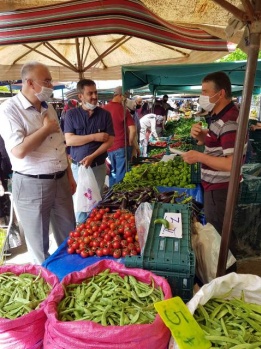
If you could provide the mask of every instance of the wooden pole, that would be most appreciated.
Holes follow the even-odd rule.
[[[236,138],[235,147],[233,158],[231,174],[228,191],[225,213],[223,224],[221,243],[218,263],[217,272],[217,277],[225,275],[227,259],[232,228],[233,224],[235,207],[237,203],[239,184],[244,146],[246,138],[248,125],[248,117],[250,108],[258,57],[261,34],[261,20],[256,20],[250,26],[250,42],[245,76],[243,93],[239,116],[239,124]],[[255,10],[259,11],[261,7],[261,2],[257,0]]]

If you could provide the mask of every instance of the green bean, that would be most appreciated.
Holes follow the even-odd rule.
[[[85,280],[81,284],[77,284],[65,286],[65,296],[59,303],[57,309],[59,321],[69,321],[86,319],[99,323],[104,326],[111,325],[118,325],[123,326],[127,324],[140,323],[150,323],[155,320],[156,312],[153,303],[164,299],[162,290],[155,287],[153,280],[150,285],[146,284],[136,280],[133,276],[128,276],[122,277],[117,273],[110,273],[108,270]],[[88,314],[83,310],[88,308]],[[89,292],[90,286],[92,289],[92,293]],[[72,311],[67,311],[69,306]],[[80,307],[84,308],[81,312]],[[77,309],[74,305],[77,304]]]
[[[234,299],[228,300],[223,298],[210,300],[204,305],[199,305],[194,315],[196,319],[206,335],[206,338],[210,340],[214,348],[228,348],[239,349],[258,348],[261,340],[261,324],[260,305],[248,303],[244,302],[244,295],[242,294],[240,299]]]

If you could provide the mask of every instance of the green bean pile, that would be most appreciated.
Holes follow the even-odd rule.
[[[0,275],[0,317],[8,319],[15,319],[28,313],[35,309],[37,309],[40,303],[46,299],[52,287],[39,275],[35,275],[28,273],[23,273],[19,275],[19,276],[11,272],[6,272],[1,274]]]
[[[58,305],[58,318],[60,321],[91,320],[104,326],[113,325],[145,324],[152,323],[155,319],[157,313],[153,304],[164,299],[164,296],[161,288],[155,288],[153,279],[150,285],[136,280],[136,278],[130,275],[123,278],[118,274],[107,269],[93,277],[85,279],[81,284],[71,284],[64,286],[65,292],[65,296]]]
[[[212,342],[212,348],[235,349],[256,349],[261,348],[261,305],[245,302],[243,298],[227,300],[222,298],[212,298],[203,306],[200,304],[195,312],[194,316],[197,321],[206,334],[206,338]]]

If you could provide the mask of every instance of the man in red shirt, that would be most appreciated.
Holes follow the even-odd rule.
[[[111,165],[111,171],[109,177],[109,187],[119,182],[123,179],[127,169],[126,162],[131,159],[132,149],[135,145],[136,133],[136,129],[134,121],[129,111],[126,108],[126,115],[124,115],[124,111],[123,102],[125,98],[122,92],[122,88],[121,86],[114,88],[114,95],[112,101],[103,107],[111,113],[115,135],[114,141],[112,145],[108,150],[108,155]]]

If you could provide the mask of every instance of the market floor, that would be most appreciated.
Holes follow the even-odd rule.
[[[22,245],[16,248],[11,249],[10,252],[11,252],[11,256],[7,257],[5,257],[4,264],[23,264],[30,263],[30,258],[27,249],[23,234],[22,235]],[[57,245],[54,239],[53,233],[51,231],[49,235],[50,240],[50,244],[49,253],[52,254],[57,249]]]

